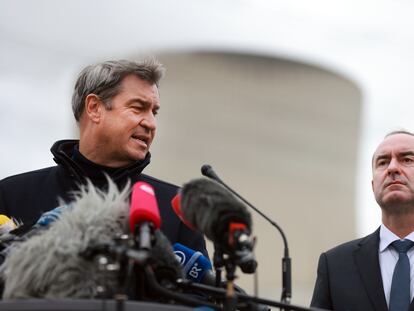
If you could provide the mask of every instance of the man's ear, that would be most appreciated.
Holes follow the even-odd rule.
[[[374,192],[374,181],[372,179],[371,182],[372,189]]]
[[[84,112],[86,115],[92,122],[99,123],[101,119],[102,109],[104,109],[103,104],[99,97],[95,94],[89,94],[85,99],[85,107]]]

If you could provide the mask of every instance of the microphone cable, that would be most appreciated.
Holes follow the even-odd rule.
[[[189,305],[195,307],[199,307],[203,306],[208,307],[212,309],[220,311],[224,309],[220,306],[209,302],[200,300],[184,294],[180,294],[171,289],[168,289],[159,284],[151,267],[145,267],[144,269],[146,277],[146,281],[147,281],[150,288],[162,296],[184,304]]]

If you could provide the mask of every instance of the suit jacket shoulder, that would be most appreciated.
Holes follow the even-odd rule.
[[[343,256],[347,256],[352,253],[355,249],[359,247],[360,243],[369,237],[370,235],[369,236],[362,238],[357,239],[343,243],[334,247],[330,249],[325,252],[326,256],[336,258],[340,258]]]
[[[0,213],[9,216],[14,217],[24,222],[31,221],[38,218],[44,212],[58,206],[59,197],[66,199],[67,194],[66,191],[69,187],[68,182],[69,178],[65,177],[66,172],[57,166],[53,166],[8,177],[0,181]]]
[[[340,245],[322,254],[319,259],[317,274],[317,278],[311,304],[312,307],[316,307],[334,310],[375,311],[386,311],[387,309],[383,289],[378,256],[379,234],[378,230],[364,238],[354,240]]]

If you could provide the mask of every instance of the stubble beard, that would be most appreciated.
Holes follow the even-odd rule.
[[[386,203],[378,200],[377,201],[381,208],[383,212],[384,212],[388,215],[392,215],[399,216],[410,214],[414,214],[414,199],[412,200],[404,201],[401,199],[395,198],[393,199],[394,200],[390,199]]]

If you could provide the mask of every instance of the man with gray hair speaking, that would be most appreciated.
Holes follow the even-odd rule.
[[[161,229],[172,243],[178,242],[206,254],[205,242],[201,234],[191,231],[176,216],[171,206],[171,201],[179,187],[142,173],[144,169],[150,162],[150,147],[155,135],[157,126],[156,117],[160,107],[158,87],[164,71],[163,66],[153,58],[138,62],[124,60],[103,62],[86,67],[80,74],[75,85],[72,101],[73,114],[79,126],[80,140],[59,140],[50,148],[57,166],[46,168],[9,177],[0,181],[0,214],[15,218],[27,224],[36,222],[41,214],[58,206],[60,198],[67,202],[71,201],[71,194],[90,179],[96,188],[104,190],[107,186],[107,176],[109,176],[121,190],[129,182],[143,181],[152,185],[156,194],[162,221]]]
[[[396,131],[387,135],[377,148],[372,159],[372,187],[376,200],[382,211],[382,225],[373,233],[364,238],[352,241],[336,247],[324,253],[320,256],[316,283],[311,306],[333,310],[374,311],[403,311],[414,310],[413,296],[414,292],[414,197],[414,134],[406,131]]]

